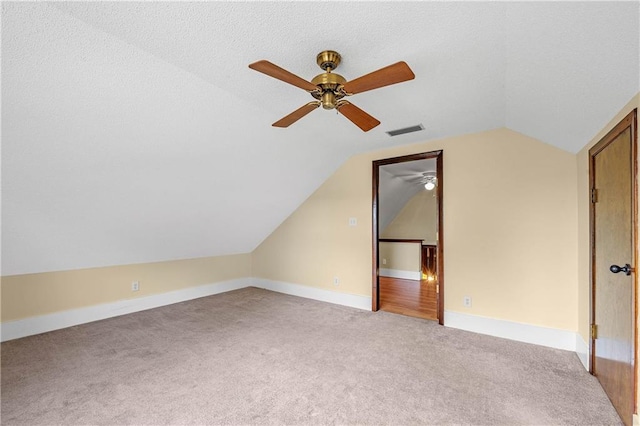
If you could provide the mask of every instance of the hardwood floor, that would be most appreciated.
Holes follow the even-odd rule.
[[[436,282],[424,280],[420,281],[385,277],[379,277],[380,309],[389,312],[395,313],[427,319],[437,320],[437,303]]]

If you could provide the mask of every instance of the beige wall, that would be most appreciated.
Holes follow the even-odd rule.
[[[490,131],[353,156],[267,238],[253,253],[253,274],[257,277],[367,296],[371,296],[371,250],[372,242],[371,197],[372,161],[402,155],[444,149],[444,243],[445,309],[573,331],[577,331],[577,226],[576,162],[574,155],[506,129]],[[464,295],[473,296],[473,308],[464,308],[462,301]],[[348,217],[358,217],[358,227],[348,227]],[[340,287],[335,288],[332,283],[333,276],[341,277]]]
[[[437,208],[436,191],[431,191],[422,190],[412,197],[382,233],[381,238],[412,239],[419,239],[423,240],[424,244],[436,245]]]
[[[379,245],[380,268],[405,271],[420,272],[421,270],[421,244],[417,243],[403,243],[381,242]],[[383,259],[387,261],[385,265]]]
[[[2,277],[0,293],[2,294],[1,305],[2,322],[15,320],[67,310],[167,292],[207,284],[251,276],[251,254],[234,255],[163,262],[117,266]],[[131,292],[131,281],[139,281],[141,289],[137,292]]]

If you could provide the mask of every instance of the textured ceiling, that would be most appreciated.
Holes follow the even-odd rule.
[[[577,152],[639,89],[639,4],[635,2],[570,2],[564,3],[446,2],[193,2],[2,2],[2,275],[250,252],[267,236],[348,157],[360,152],[505,126],[571,152]],[[317,110],[286,130],[269,125],[311,99],[304,91],[248,69],[248,64],[264,58],[308,79],[321,72],[315,63],[315,54],[324,49],[339,50],[344,60],[337,71],[349,80],[402,59],[412,67],[416,80],[353,96],[350,100],[383,123],[366,134],[334,111]],[[422,122],[425,131],[390,138],[383,132]]]

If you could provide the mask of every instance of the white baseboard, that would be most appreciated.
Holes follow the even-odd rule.
[[[396,278],[403,279],[417,280],[421,280],[422,276],[420,271],[399,270],[393,269],[379,268],[379,274],[380,276]]]
[[[6,341],[78,325],[127,314],[168,305],[252,286],[287,294],[367,310],[371,310],[371,297],[341,293],[300,285],[257,278],[242,278],[178,290],[165,293],[70,310],[13,321],[3,322],[0,326],[0,341]]]
[[[1,325],[0,341],[6,341],[37,334],[113,317],[154,308],[212,295],[251,286],[252,278],[241,278],[232,280],[183,289],[149,296],[125,300],[88,307],[69,310],[20,320],[4,322]]]
[[[583,365],[588,372],[589,369],[589,345],[587,344],[579,333],[576,333],[576,353],[580,360]]]
[[[260,278],[253,278],[253,286],[273,291],[301,297],[337,304],[370,311],[372,306],[372,300],[371,296],[363,296],[343,293],[290,283],[276,281]]]
[[[54,313],[20,320],[1,323],[0,341],[6,341],[91,322],[208,296],[252,286],[282,293],[371,311],[371,296],[354,295],[296,284],[249,277],[177,290],[165,293]],[[445,326],[554,348],[575,351],[583,364],[588,369],[588,346],[578,333],[567,331],[449,311],[445,311]]]
[[[444,322],[445,326],[508,339],[560,349],[572,351],[576,351],[576,333],[570,331],[550,328],[515,322],[450,311],[445,311],[444,318]]]

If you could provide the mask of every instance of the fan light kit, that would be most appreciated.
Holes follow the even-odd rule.
[[[434,172],[424,172],[420,181],[420,183],[424,184],[424,188],[429,191],[431,191],[436,187],[437,183],[437,177],[436,177]]]
[[[285,128],[297,121],[321,105],[325,109],[335,109],[365,132],[370,130],[380,124],[378,120],[343,98],[347,96],[414,79],[415,75],[406,63],[402,61],[349,81],[342,76],[332,72],[341,63],[341,55],[334,51],[328,50],[317,54],[316,62],[324,72],[313,78],[310,82],[270,62],[263,60],[250,64],[249,68],[265,74],[308,91],[317,100],[310,102],[274,123],[273,126]]]
[[[429,179],[425,184],[424,186],[426,190],[430,191],[434,189],[436,185],[436,178],[429,178]]]

